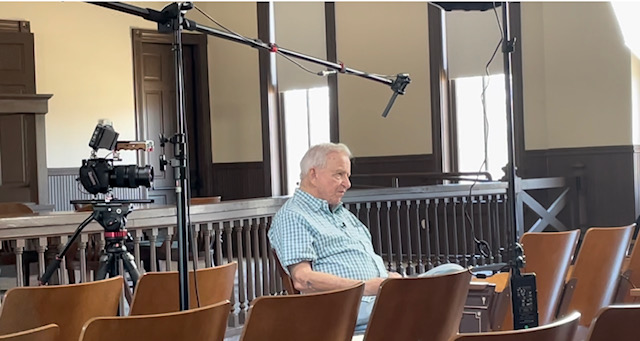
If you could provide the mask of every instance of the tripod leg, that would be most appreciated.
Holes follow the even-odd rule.
[[[140,276],[135,263],[135,259],[132,254],[128,252],[124,252],[123,254],[122,252],[121,258],[123,262],[124,270],[128,273],[129,273],[131,279],[133,283],[133,285],[134,289]]]
[[[105,279],[108,272],[111,272],[111,268],[113,267],[114,260],[112,255],[103,251],[99,261],[100,266],[96,274],[96,280],[101,280]]]

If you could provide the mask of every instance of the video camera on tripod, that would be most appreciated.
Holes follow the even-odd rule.
[[[72,244],[82,231],[91,221],[95,220],[104,228],[105,246],[100,255],[100,267],[96,274],[96,279],[104,279],[107,275],[115,276],[121,273],[120,269],[121,265],[129,275],[135,287],[139,276],[133,257],[127,250],[124,242],[128,236],[126,228],[126,217],[133,209],[133,203],[152,203],[150,199],[121,200],[113,199],[112,188],[136,188],[140,186],[151,187],[153,179],[153,169],[149,164],[142,167],[134,165],[114,165],[114,160],[119,160],[119,150],[143,150],[149,152],[153,150],[153,141],[116,141],[119,135],[113,128],[111,122],[104,120],[100,120],[93,133],[88,145],[92,148],[91,157],[82,161],[77,179],[90,194],[96,196],[100,193],[105,194],[104,199],[84,200],[72,200],[71,204],[90,204],[93,213],[80,224],[63,249],[49,265],[39,281],[41,285],[47,284],[55,271],[59,266],[64,256]],[[112,155],[111,159],[97,157],[98,149],[108,149]]]
[[[78,180],[88,192],[95,195],[99,193],[108,194],[112,187],[125,188],[136,188],[140,186],[150,187],[153,180],[153,169],[149,164],[142,167],[134,165],[114,165],[113,160],[119,160],[119,150],[143,150],[149,152],[153,150],[153,141],[149,140],[145,141],[116,141],[119,135],[113,128],[110,122],[104,120],[100,120],[95,129],[89,142],[89,146],[93,149],[90,159],[83,160],[79,172],[79,176]],[[110,150],[113,154],[113,159],[97,158],[97,152],[100,148]]]

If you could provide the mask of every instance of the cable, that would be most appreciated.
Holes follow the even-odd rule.
[[[493,2],[494,6],[492,7],[495,15],[498,27],[500,31],[500,38],[489,60],[485,66],[485,74],[483,77],[483,88],[481,94],[481,98],[483,113],[483,123],[484,133],[483,137],[484,147],[484,158],[482,163],[479,168],[478,173],[488,166],[488,154],[487,150],[489,129],[489,125],[486,104],[486,91],[488,88],[490,81],[489,68],[495,57],[503,41],[503,31],[496,8],[496,3]],[[478,239],[475,233],[475,228],[472,220],[467,208],[469,206],[465,206],[464,210],[465,216],[469,223],[473,237],[473,239],[481,255],[485,257],[492,257],[491,247],[487,241]],[[469,189],[468,204],[472,204],[472,193],[473,187],[478,183],[478,174]]]

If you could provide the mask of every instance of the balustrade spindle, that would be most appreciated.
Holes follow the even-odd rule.
[[[415,200],[415,210],[413,210],[414,213],[415,225],[413,225],[415,229],[414,232],[416,242],[417,241],[416,245],[417,249],[416,251],[418,266],[418,273],[422,273],[425,272],[425,269],[423,261],[422,246],[421,228],[420,211],[420,204],[421,206],[420,200]]]
[[[401,274],[406,275],[406,272],[404,268],[403,261],[402,239],[401,224],[400,218],[401,216],[401,202],[396,200],[396,212],[395,216],[396,234],[396,264],[395,268],[396,272]],[[388,227],[391,228],[391,225]]]
[[[237,249],[238,269],[238,282],[239,304],[238,318],[240,323],[243,324],[245,320],[246,315],[246,311],[248,308],[246,293],[245,265],[242,234],[243,230],[242,221],[240,220],[232,220],[232,227],[235,232]]]
[[[244,239],[246,251],[246,269],[247,291],[247,306],[251,303],[255,297],[254,294],[255,290],[254,285],[254,281],[252,278],[254,273],[254,269],[252,243],[252,232],[251,234],[253,218],[247,220],[243,220],[243,229]]]
[[[223,263],[222,259],[223,255],[222,243],[223,227],[221,222],[217,222],[219,223],[214,223],[213,228],[214,226],[214,238],[215,242],[214,245],[214,249],[215,265],[222,265]]]
[[[425,229],[424,237],[425,235],[425,242],[427,258],[427,270],[433,269],[434,265],[432,259],[431,247],[430,228],[429,210],[430,206],[430,201],[431,200],[427,199],[423,202],[425,203],[424,210],[424,224],[423,228]]]
[[[452,207],[451,210],[452,222],[453,226],[452,230],[453,246],[452,244],[454,258],[456,263],[459,264],[461,263],[460,257],[458,235],[458,221],[459,219],[457,215],[457,208],[459,204],[458,198],[451,198]]]
[[[233,242],[233,231],[235,224],[233,220],[220,223],[224,229],[225,235],[226,253],[227,263],[230,263],[234,261],[233,250],[232,246]],[[239,300],[237,295],[234,293],[231,297],[230,301],[232,313],[230,319],[230,325],[234,327],[238,326],[240,322],[238,318],[239,314],[238,303]],[[243,276],[242,267],[242,263],[240,258],[238,258],[238,264],[237,277],[239,285]],[[242,295],[241,291],[237,294]]]
[[[58,277],[60,282],[60,284],[67,284],[69,283],[68,279],[68,275],[66,271],[66,256],[63,256],[61,259],[60,265],[58,269],[57,268],[58,273]],[[60,236],[60,242],[58,246],[58,250],[57,254],[61,253],[68,240],[68,236]],[[19,276],[17,277],[21,279],[21,275],[17,275]],[[21,267],[18,268],[21,269]]]
[[[462,204],[460,208],[461,214],[462,234],[463,256],[464,265],[462,266],[469,267],[469,247],[467,235],[470,228],[467,225],[467,213],[466,209],[468,204],[467,198],[462,196],[461,200]],[[470,240],[473,238],[469,238]]]
[[[406,235],[406,240],[407,262],[407,267],[406,274],[411,275],[415,274],[415,266],[413,254],[412,249],[412,238],[411,228],[412,226],[410,218],[411,203],[408,199],[405,203],[405,219],[406,223],[405,227]]]
[[[475,239],[478,238],[477,231],[477,227],[476,225],[474,209],[476,200],[474,196],[469,196],[469,212],[470,222],[469,222],[471,229],[471,234],[472,234],[470,239],[474,240],[473,247],[470,249],[472,250],[470,254],[472,262],[472,266],[478,265],[477,261],[476,252],[476,248]]]
[[[381,216],[380,218],[381,210],[381,204],[380,202],[376,202],[375,219],[375,234],[374,232],[376,243],[374,249],[378,254],[382,256],[382,244],[381,223]]]
[[[393,262],[393,252],[392,246],[391,227],[390,220],[391,208],[390,210],[391,205],[391,201],[386,201],[385,218],[386,241],[387,253],[387,269],[391,269]]]
[[[164,242],[165,250],[165,261],[166,265],[165,267],[166,271],[172,271],[172,248],[173,240],[174,228],[173,226],[169,226],[168,228],[167,226],[167,233],[166,238]],[[184,244],[188,246],[188,242]]]
[[[444,239],[444,253],[443,262],[446,263],[450,262],[451,256],[449,240],[450,231],[449,226],[449,220],[450,220],[448,215],[450,199],[445,197],[443,200],[443,210],[442,208],[443,216],[442,218],[444,231],[443,235]]]
[[[211,238],[213,227],[213,223],[209,222],[204,225],[206,227],[203,231],[203,240],[205,251],[204,249],[205,257],[205,267],[212,267],[213,265],[213,255],[211,247]]]
[[[269,279],[270,275],[269,266],[269,249],[266,231],[267,231],[267,217],[259,217],[258,233],[260,245],[260,259],[262,266],[262,288],[261,295],[266,295],[270,292]]]
[[[142,231],[140,230],[132,230],[129,232],[133,235],[132,236],[134,243],[134,251],[133,249],[134,255],[135,263],[138,270],[142,272],[144,268],[141,258],[140,244],[142,237]]]
[[[253,260],[252,260],[254,267],[253,277],[254,285],[254,297],[258,297],[262,296],[262,284],[261,280],[262,274],[261,268],[260,253],[260,246],[258,234],[259,226],[259,218],[251,218],[251,227],[253,251]]]
[[[87,249],[88,235],[83,233],[79,237],[80,239],[78,245],[78,253],[80,256],[80,283],[87,283],[87,252],[86,254]],[[75,269],[70,270],[75,272]]]
[[[150,267],[152,272],[154,272],[158,271],[157,265],[158,263],[156,245],[158,234],[158,228],[152,228],[149,234],[150,261]]]
[[[46,269],[45,258],[45,253],[47,249],[47,238],[45,237],[39,237],[38,240],[37,252],[38,258],[38,279],[40,279],[40,276],[44,273]]]
[[[493,238],[493,231],[495,224],[492,218],[493,216],[493,211],[492,209],[494,201],[492,195],[487,195],[487,238],[490,248],[489,263],[494,263],[494,248],[496,244]]]
[[[16,274],[17,286],[21,287],[25,285],[24,280],[24,270],[23,272],[24,266],[23,255],[25,247],[25,239],[16,239],[16,246],[14,252],[16,256]]]
[[[435,265],[442,265],[441,258],[440,232],[439,214],[440,206],[440,199],[436,198],[434,201],[434,223],[432,227],[432,231],[434,232],[435,248]]]

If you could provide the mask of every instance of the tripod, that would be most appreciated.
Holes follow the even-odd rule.
[[[126,217],[132,210],[132,203],[148,203],[152,200],[132,200],[128,201],[124,200],[101,201],[91,200],[79,200],[71,203],[91,204],[93,208],[92,214],[80,224],[63,249],[48,266],[45,272],[41,277],[40,282],[41,285],[46,285],[60,264],[62,259],[82,231],[91,221],[96,220],[105,230],[104,235],[106,243],[105,248],[102,250],[99,262],[100,266],[96,274],[96,279],[100,280],[108,277],[113,277],[122,274],[128,273],[135,288],[140,275],[134,262],[134,258],[127,250],[125,243],[128,234],[125,227],[126,221]],[[119,270],[122,267],[124,271]]]

